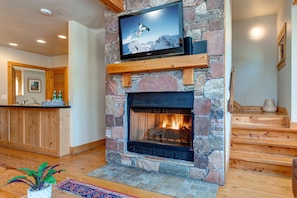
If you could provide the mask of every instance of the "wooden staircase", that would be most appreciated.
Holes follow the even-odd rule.
[[[260,111],[251,111],[247,110],[242,112],[233,112],[232,117],[232,133],[231,142],[230,165],[231,168],[243,169],[291,176],[292,159],[297,156],[297,130],[289,129],[289,118],[285,112],[267,113]]]

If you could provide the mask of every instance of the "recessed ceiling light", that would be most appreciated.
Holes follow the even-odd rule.
[[[9,45],[14,46],[18,46],[18,44],[14,43],[9,43]]]
[[[50,10],[45,8],[41,8],[40,10],[41,14],[45,15],[46,16],[51,16],[52,15],[52,11],[50,11]]]
[[[58,38],[62,39],[66,39],[68,38],[64,35],[58,35]]]
[[[43,44],[47,42],[45,41],[40,39],[36,41],[39,43],[42,43]]]

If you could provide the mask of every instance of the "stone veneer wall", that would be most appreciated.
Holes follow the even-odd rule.
[[[132,74],[132,87],[127,88],[123,88],[121,75],[107,75],[106,80],[106,159],[108,163],[115,163],[140,168],[151,171],[156,171],[206,181],[223,185],[225,180],[224,169],[224,0],[184,0],[184,28],[187,36],[191,36],[194,41],[204,40],[208,41],[209,68],[203,69],[195,69],[195,84],[185,86],[183,83],[182,71],[178,70]],[[188,162],[184,161],[150,156],[146,156],[134,153],[128,152],[126,144],[127,138],[126,107],[126,94],[129,92],[143,92],[154,91],[158,92],[167,91],[190,91],[194,91],[194,140],[193,144],[194,150],[194,162]],[[105,60],[107,64],[119,61],[118,15],[108,11],[105,14],[106,26]],[[158,0],[125,0],[126,12],[134,11],[160,5],[174,1]]]

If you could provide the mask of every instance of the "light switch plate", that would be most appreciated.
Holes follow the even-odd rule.
[[[7,99],[7,95],[1,95],[1,99]]]

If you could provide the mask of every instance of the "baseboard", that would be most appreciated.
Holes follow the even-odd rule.
[[[78,153],[80,153],[99,146],[104,146],[105,144],[105,139],[101,139],[103,140],[97,140],[99,141],[92,142],[85,144],[74,147],[70,147],[70,155],[80,154]]]
[[[290,122],[290,128],[293,129],[297,129],[297,123],[295,122]]]
[[[278,110],[277,111],[285,114],[288,115],[287,110],[286,108],[282,107],[277,107]]]

